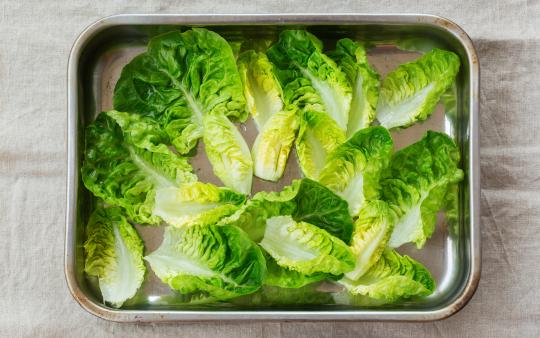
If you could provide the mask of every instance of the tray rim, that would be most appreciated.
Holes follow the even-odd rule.
[[[479,65],[477,53],[470,38],[461,27],[447,19],[436,15],[407,13],[377,14],[351,13],[319,14],[305,14],[124,14],[108,16],[96,21],[83,30],[74,43],[69,56],[67,79],[67,152],[66,213],[64,270],[67,286],[74,299],[88,312],[103,319],[119,322],[154,322],[232,320],[303,321],[428,321],[444,319],[458,312],[468,303],[477,289],[481,273],[480,210],[479,139],[478,117],[479,105]],[[405,24],[430,25],[441,29],[454,36],[461,44],[465,51],[469,64],[469,136],[469,171],[470,267],[467,281],[460,294],[449,304],[439,309],[406,311],[395,310],[389,311],[367,310],[277,311],[197,311],[175,310],[117,310],[106,307],[89,299],[79,286],[75,276],[74,261],[76,242],[75,234],[78,172],[76,161],[78,157],[77,132],[78,122],[78,107],[77,78],[78,62],[87,41],[100,32],[110,27],[122,25],[162,25],[179,23],[188,25],[201,24],[220,24],[231,25],[252,24],[265,25],[310,24],[314,25],[335,24]]]

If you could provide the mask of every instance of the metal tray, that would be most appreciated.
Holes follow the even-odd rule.
[[[84,309],[95,315],[108,320],[134,322],[221,320],[406,320],[425,321],[445,318],[460,310],[473,295],[480,277],[479,191],[478,104],[479,70],[477,56],[471,41],[462,29],[452,22],[437,16],[412,14],[400,15],[374,15],[352,14],[313,15],[122,15],[105,18],[91,25],[77,39],[71,52],[68,69],[68,137],[66,241],[65,250],[65,272],[69,290]],[[440,217],[435,234],[422,251],[409,246],[399,249],[425,264],[433,274],[437,284],[436,292],[425,299],[380,307],[325,303],[319,304],[288,306],[281,304],[263,304],[235,303],[212,305],[183,305],[175,302],[178,297],[154,276],[150,269],[146,280],[137,296],[122,309],[113,309],[102,304],[96,282],[83,274],[83,256],[84,228],[93,204],[93,198],[84,188],[79,176],[84,144],[84,127],[91,122],[100,111],[112,108],[112,93],[122,67],[134,56],[143,51],[149,37],[171,30],[192,26],[206,26],[231,40],[247,37],[270,37],[289,27],[306,27],[328,43],[344,36],[371,41],[378,46],[369,52],[370,60],[383,75],[399,64],[416,57],[417,53],[396,48],[395,43],[436,44],[460,54],[462,66],[456,82],[454,106],[446,109],[440,104],[431,118],[425,122],[392,134],[397,149],[415,141],[428,129],[444,131],[453,137],[460,147],[465,178],[459,188],[459,216],[456,224],[450,224]],[[284,178],[276,184],[254,179],[254,192],[261,190],[277,190],[299,176],[299,171],[294,160],[290,160]],[[136,226],[145,242],[147,252],[154,250],[161,241],[161,230]],[[211,173],[206,158],[196,157],[193,163],[201,180],[219,183]],[[252,143],[256,132],[250,121],[241,129],[248,142]],[[320,293],[335,291],[321,284]]]

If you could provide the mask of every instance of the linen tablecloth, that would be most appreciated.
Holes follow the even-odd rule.
[[[140,1],[22,1],[5,0],[0,3],[0,304],[0,336],[5,337],[149,337],[158,335],[180,337],[415,337],[479,337],[540,336],[540,37],[540,1],[429,1],[405,0],[395,3],[388,1],[260,1],[256,0]],[[66,78],[68,55],[74,40],[85,27],[101,17],[123,13],[273,13],[307,11],[316,13],[347,12],[383,13],[388,12],[430,13],[447,17],[463,27],[473,40],[480,56],[481,74],[480,112],[481,146],[481,207],[483,266],[479,288],[471,302],[461,312],[446,320],[429,323],[313,323],[285,322],[203,323],[152,325],[121,324],[103,321],[85,312],[74,300],[67,290],[63,270],[66,152]]]

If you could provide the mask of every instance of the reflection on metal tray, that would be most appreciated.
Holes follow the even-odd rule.
[[[76,300],[88,311],[102,318],[118,321],[149,321],[251,319],[277,320],[433,320],[446,317],[458,311],[472,296],[478,283],[480,272],[478,134],[477,128],[479,71],[477,57],[471,41],[460,28],[448,20],[428,15],[355,15],[348,15],[138,15],[123,15],[106,18],[90,26],[78,38],[70,56],[68,79],[68,160],[65,271],[69,288]],[[462,67],[452,94],[455,99],[448,105],[439,104],[430,119],[409,128],[391,133],[397,150],[419,139],[426,130],[439,130],[451,135],[460,146],[465,179],[460,186],[459,218],[456,224],[450,224],[440,216],[436,231],[423,250],[416,250],[412,245],[400,248],[400,252],[408,254],[423,263],[432,273],[437,283],[436,292],[427,298],[380,307],[362,303],[343,296],[339,287],[325,282],[305,288],[277,299],[272,298],[272,290],[264,289],[259,293],[221,304],[189,304],[156,277],[149,268],[145,283],[135,298],[127,302],[123,309],[112,309],[102,304],[95,281],[83,274],[83,254],[84,228],[93,204],[93,198],[84,188],[79,176],[85,127],[100,112],[112,108],[112,93],[123,66],[144,50],[149,37],[171,30],[203,25],[232,41],[247,38],[275,37],[283,29],[292,27],[307,28],[329,44],[343,37],[366,40],[377,46],[369,52],[369,60],[383,76],[398,65],[417,57],[418,53],[405,50],[410,41],[437,45],[456,52],[461,56]],[[293,151],[289,159],[284,176],[279,182],[273,183],[254,178],[253,192],[279,190],[301,174]],[[192,163],[201,181],[218,183],[201,148],[201,142]],[[156,250],[162,239],[162,228],[136,226],[146,245],[146,253]],[[251,119],[238,127],[251,147],[257,132]],[[300,305],[292,301],[296,296],[305,299]]]

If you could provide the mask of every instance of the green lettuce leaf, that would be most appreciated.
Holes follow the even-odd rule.
[[[294,142],[299,125],[299,121],[296,109],[283,110],[273,115],[255,139],[252,150],[252,156],[254,163],[254,173],[256,176],[269,181],[278,181],[283,175],[290,152]]]
[[[270,192],[259,192],[236,212],[232,216],[222,219],[218,224],[227,224],[237,226],[247,233],[253,241],[258,242],[263,238],[267,219],[274,216],[285,215],[289,215],[293,213],[296,207],[295,203],[290,200],[295,196],[280,195],[280,193]]]
[[[328,155],[346,140],[345,134],[327,114],[313,111],[305,111],[302,115],[300,126],[296,143],[296,148],[299,165],[305,177],[313,179],[317,179],[327,160]]]
[[[382,199],[386,201],[398,218],[388,245],[395,248],[409,242],[415,243],[417,247],[421,248],[434,231],[436,223],[436,214],[445,206],[445,197],[450,186],[462,180],[464,172],[459,168],[460,158],[460,153],[454,142],[445,134],[438,132],[428,131],[423,139],[395,153],[381,183]]]
[[[297,222],[290,216],[275,216],[267,220],[264,236],[260,244],[271,257],[275,259],[278,265],[308,275],[316,273],[329,273],[334,275],[338,275],[350,271],[354,268],[354,257],[348,246],[338,238],[331,235],[322,229],[314,225],[304,222]]]
[[[93,123],[86,128],[85,139],[85,156],[81,172],[83,183],[89,191],[109,204],[122,207],[130,219],[138,223],[149,224],[157,224],[161,222],[160,218],[152,215],[156,187],[176,187],[183,183],[196,181],[196,176],[191,172],[192,168],[186,159],[177,155],[161,143],[162,137],[159,126],[151,119],[140,117],[126,118],[125,114],[114,112],[101,113]],[[125,126],[126,130],[124,134],[118,122]]]
[[[234,226],[202,225],[180,228],[170,227],[166,228],[163,241],[160,247],[144,259],[149,262],[152,269],[159,278],[173,289],[183,294],[197,294],[206,299],[207,297],[217,300],[225,300],[257,291],[261,286],[266,274],[266,269],[264,257],[259,247],[249,239],[245,233]]]
[[[345,75],[332,59],[322,52],[322,42],[313,35],[304,30],[286,30],[280,33],[279,41],[267,51],[268,58],[275,66],[275,73],[283,89],[284,102],[297,108],[300,116],[300,129],[296,144],[298,160],[305,177],[316,179],[319,172],[325,162],[325,156],[346,139],[345,135],[352,96],[352,90]]]
[[[171,144],[182,154],[189,153],[195,146],[200,138],[204,138],[206,152],[216,175],[228,186],[243,193],[249,193],[251,185],[252,163],[248,147],[236,128],[229,119],[243,121],[247,118],[246,105],[241,81],[230,45],[218,34],[202,28],[194,28],[183,33],[175,31],[151,38],[146,52],[136,57],[123,69],[114,91],[114,108],[154,119],[168,135]]]
[[[231,48],[223,38],[214,32],[200,28],[194,28],[185,32],[173,31],[155,37],[150,40],[147,51],[136,57],[123,69],[114,91],[114,109],[148,116],[156,119],[169,135],[173,145],[181,152],[185,153],[194,147],[197,141],[202,135],[202,119],[204,114],[217,109],[226,115],[239,120],[245,120],[247,116],[245,109],[245,100],[242,94],[242,87]]]
[[[347,127],[347,136],[349,137],[357,131],[367,127],[372,123],[375,118],[379,92],[380,76],[376,71],[368,62],[366,51],[366,44],[345,38],[337,42],[336,47],[331,56],[347,76],[347,78],[352,88],[352,98]]]
[[[244,94],[246,99],[248,110],[251,114],[259,131],[262,129],[271,116],[281,111],[284,107],[281,87],[273,71],[273,66],[264,53],[249,50],[241,54],[237,62],[239,71],[244,87]]]
[[[332,275],[325,273],[317,273],[306,275],[294,270],[278,265],[276,261],[270,255],[265,253],[267,273],[264,283],[265,285],[276,286],[284,288],[299,288],[309,284],[321,281],[332,277]]]
[[[345,75],[332,59],[322,52],[322,42],[310,33],[304,30],[286,30],[281,32],[278,42],[267,50],[268,59],[276,66],[276,75],[281,83],[287,104],[295,104],[301,109],[325,112],[333,119],[342,130],[346,130],[352,95],[352,91]],[[319,106],[318,110],[309,108],[314,105]]]
[[[227,188],[217,187],[208,183],[195,182],[183,184],[178,188],[172,187],[157,189],[156,194],[153,214],[161,218],[169,224],[179,227],[184,226],[189,226],[197,224],[214,224],[224,217],[233,214],[245,201],[247,197]]]
[[[459,70],[460,64],[459,56],[452,52],[438,49],[434,49],[416,60],[402,65],[386,76],[382,83],[380,90],[380,96],[377,108],[377,118],[381,125],[389,129],[399,127],[407,127],[418,121],[423,121],[431,115],[442,95],[452,84]]]
[[[350,213],[356,216],[365,201],[379,198],[379,181],[381,173],[387,166],[390,160],[393,146],[393,142],[387,130],[379,126],[366,128],[357,132],[344,143],[340,145],[328,156],[327,161],[319,176],[319,182],[331,189],[347,201]]]
[[[405,255],[403,257],[393,250],[385,250],[379,260],[361,277],[354,281],[346,278],[341,280],[339,283],[345,286],[351,294],[365,296],[371,299],[380,301],[378,305],[392,303],[415,296],[428,296],[435,290],[435,283],[429,271],[422,264]]]
[[[156,153],[168,154],[170,151],[166,144],[170,142],[166,133],[154,120],[138,115],[112,110],[105,113],[105,114],[114,120],[121,128],[125,142],[137,147],[143,149]]]
[[[246,97],[248,108],[257,126],[259,132],[252,149],[252,155],[254,162],[254,174],[260,178],[272,181],[278,181],[282,175],[299,126],[297,111],[293,106],[284,107],[280,85],[274,74],[272,65],[265,54],[251,50],[241,54],[238,61],[239,69],[244,85],[244,93]]]
[[[348,212],[347,202],[342,199],[330,190],[317,182],[309,179],[294,180],[291,185],[285,188],[280,192],[259,192],[238,211],[223,222],[238,226],[246,231],[254,241],[259,242],[264,235],[267,219],[276,216],[291,215],[295,221],[310,223],[341,239],[346,243],[350,241],[352,230],[352,219]]]
[[[207,114],[204,118],[204,140],[206,153],[209,160],[212,165],[214,174],[227,186],[243,194],[250,194],[252,185],[253,167],[253,163],[249,149],[242,136],[229,119],[222,114]]]
[[[358,214],[358,218],[355,222],[354,227],[351,244],[351,249],[356,258],[356,262],[354,270],[347,273],[346,277],[352,280],[356,280],[360,277],[379,260],[390,238],[393,228],[394,217],[386,203],[382,201],[376,200],[365,204]]]
[[[88,275],[97,277],[104,302],[108,303],[115,307],[121,307],[124,302],[134,296],[143,282],[146,270],[143,260],[144,245],[136,230],[126,219],[119,208],[114,207],[106,208],[100,206],[91,214],[86,230],[87,238],[84,244],[85,256],[85,271]]]

